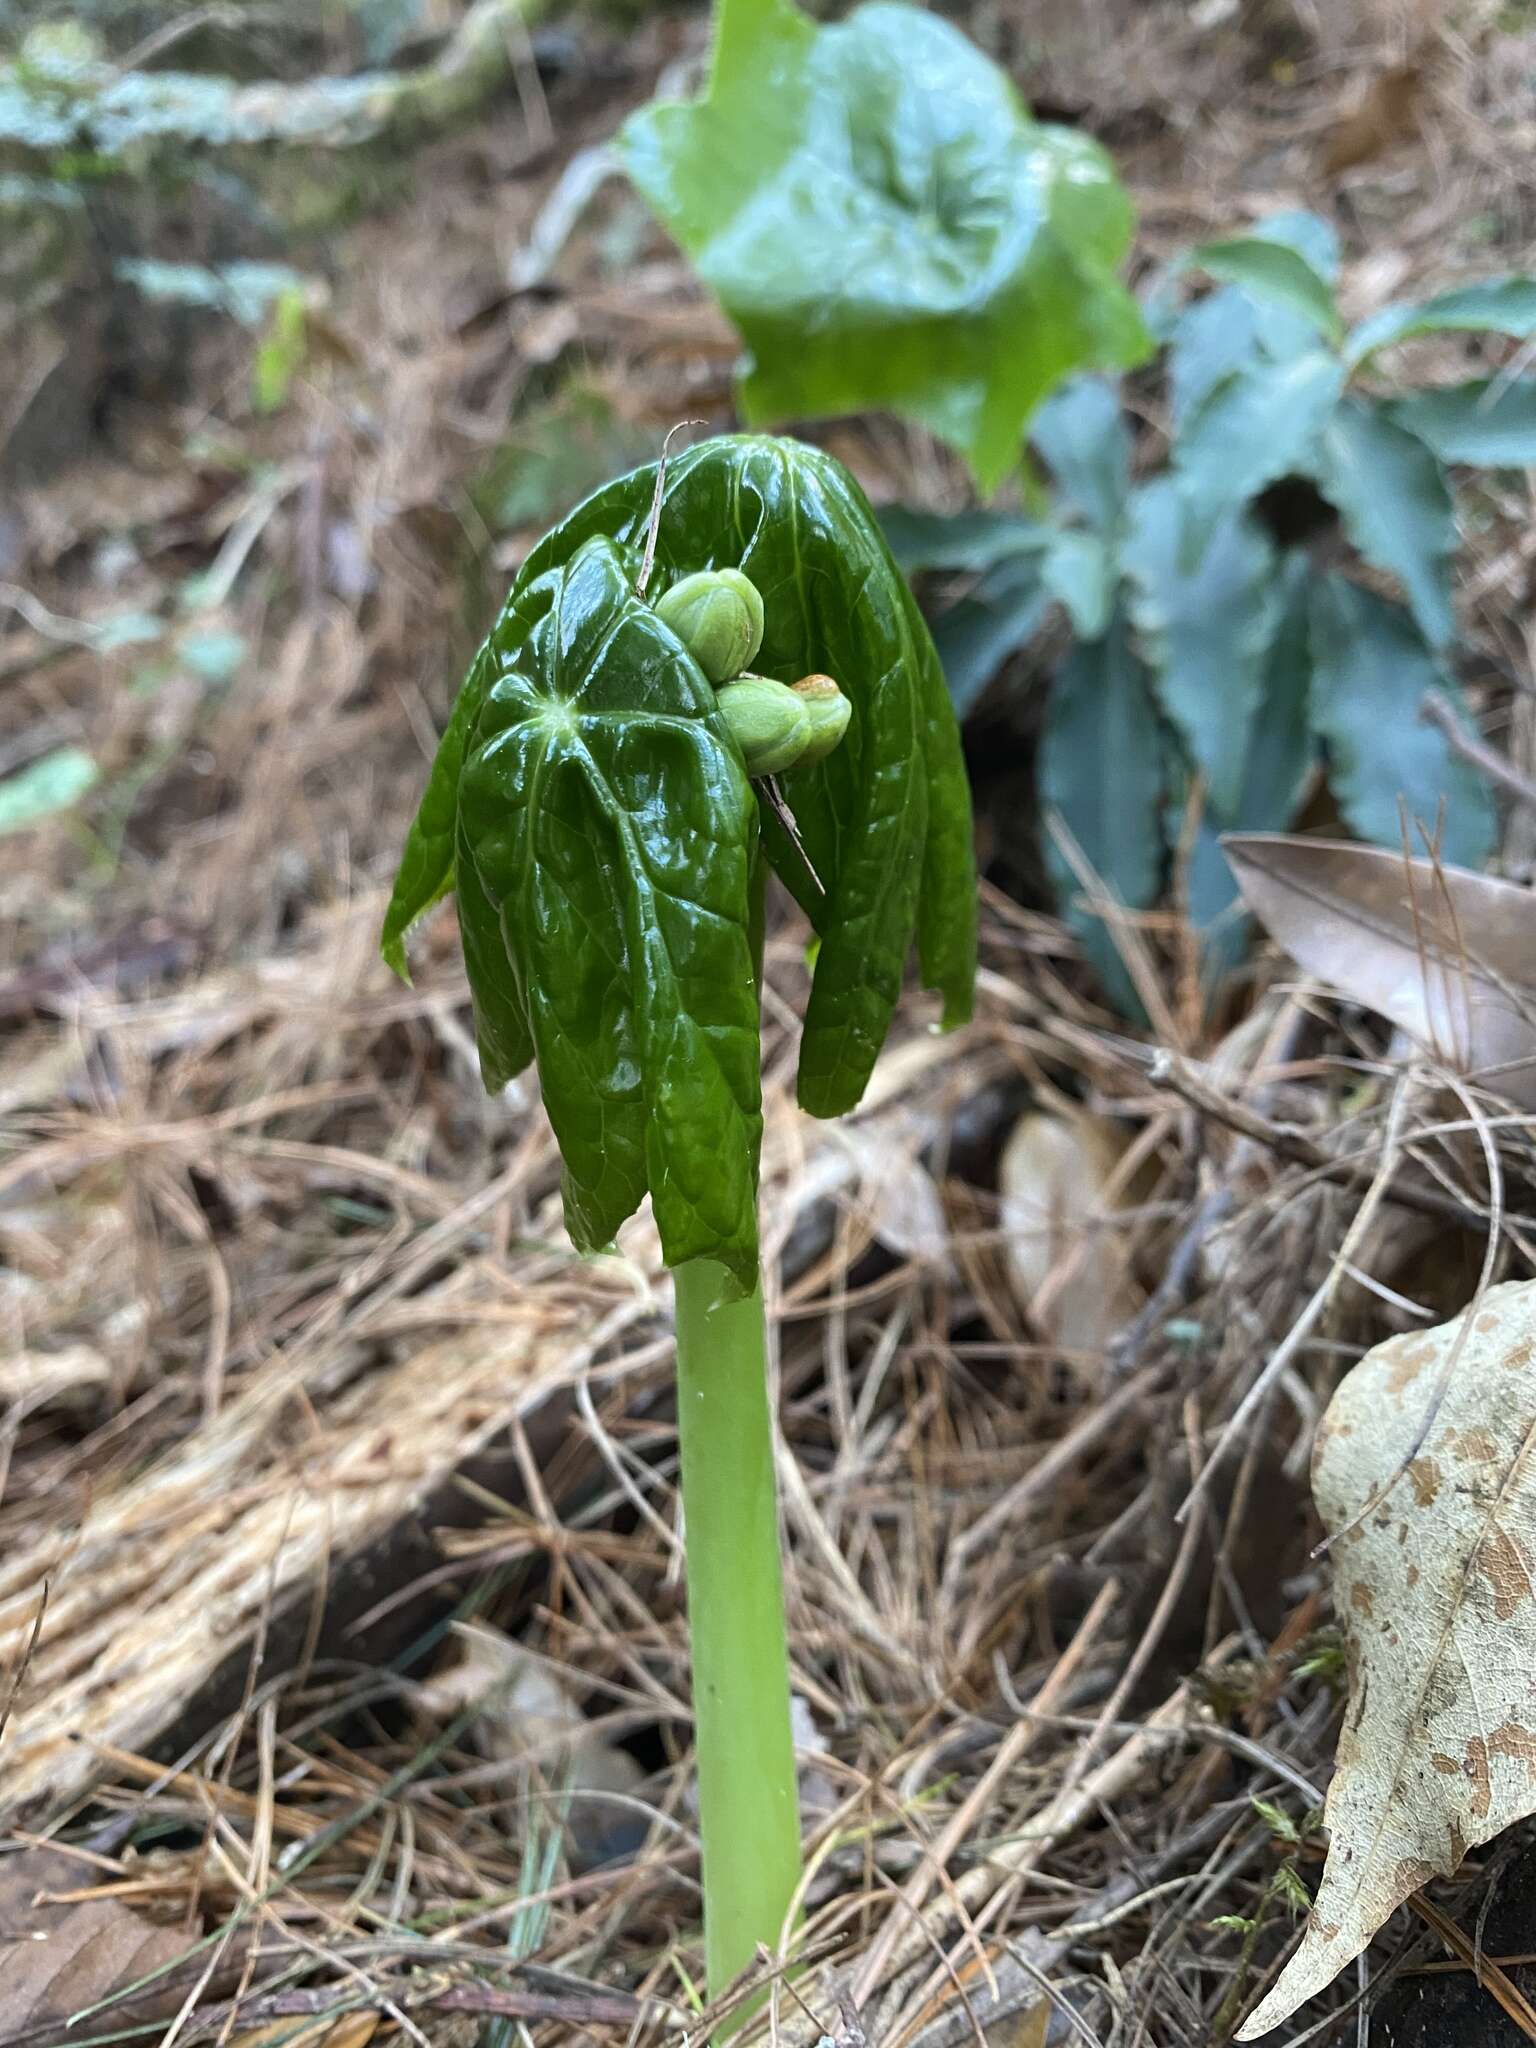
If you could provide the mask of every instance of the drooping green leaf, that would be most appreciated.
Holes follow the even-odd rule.
[[[1249,235],[1206,242],[1193,250],[1188,261],[1225,283],[1235,285],[1258,297],[1278,303],[1308,322],[1326,340],[1336,345],[1342,338],[1343,328],[1331,285],[1300,249],[1265,234],[1262,227]]]
[[[1345,346],[1345,358],[1351,369],[1360,367],[1371,355],[1388,346],[1429,334],[1448,331],[1494,332],[1522,341],[1536,334],[1536,278],[1510,275],[1448,290],[1425,301],[1393,304],[1362,322],[1351,332]]]
[[[1008,658],[1035,636],[1049,608],[1051,596],[1042,579],[1040,554],[1029,552],[1001,562],[981,577],[973,590],[939,616],[934,627],[934,638],[957,717],[965,718]]]
[[[1444,820],[1439,848],[1446,859],[1474,867],[1485,859],[1493,842],[1494,816],[1487,789],[1475,771],[1451,752],[1442,733],[1418,715],[1426,694],[1433,689],[1459,704],[1460,694],[1404,609],[1332,573],[1314,583],[1311,608],[1312,724],[1327,749],[1329,781],[1351,828],[1365,838],[1387,846],[1401,845],[1401,816],[1433,835]]]
[[[595,537],[538,579],[546,607],[489,687],[464,758],[458,805],[461,865],[474,871],[463,898],[471,962],[484,972],[498,929],[506,949],[476,993],[509,1042],[490,1064],[497,1075],[531,1043],[564,1163],[567,1224],[579,1249],[601,1250],[648,1190],[668,1263],[705,1255],[725,1262],[745,1291],[756,1279],[756,1161],[760,1134],[758,1024],[749,927],[757,804],[703,674],[655,613],[635,596],[629,559],[612,541]]]
[[[1058,487],[1083,518],[1107,536],[1121,523],[1130,477],[1132,442],[1115,388],[1101,378],[1086,376],[1072,379],[1042,405],[1032,424],[1030,439],[1051,470]]]
[[[1250,736],[1262,697],[1268,654],[1279,616],[1273,545],[1260,527],[1244,514],[1230,515],[1217,526],[1194,567],[1186,567],[1182,542],[1183,505],[1174,479],[1162,476],[1134,492],[1122,563],[1130,585],[1129,612],[1159,702],[1205,780],[1209,803],[1224,821],[1234,818],[1247,767]]]
[[[1221,521],[1278,478],[1305,466],[1314,441],[1339,402],[1344,371],[1334,357],[1317,348],[1284,362],[1253,361],[1220,377],[1188,415],[1174,443],[1172,459],[1186,508],[1186,545],[1195,557]]]
[[[934,513],[896,503],[879,509],[879,524],[895,562],[908,576],[930,571],[985,572],[1010,557],[1041,550],[1050,543],[1054,530],[1051,526],[1016,513],[980,508],[954,514]]]
[[[97,781],[100,771],[94,759],[80,747],[64,746],[45,755],[0,781],[0,836],[21,829],[74,805]]]
[[[1129,205],[1105,154],[1084,136],[1032,122],[1005,76],[948,22],[892,0],[871,0],[842,22],[821,27],[787,0],[721,0],[708,92],[693,103],[646,107],[625,125],[619,143],[628,172],[735,322],[750,353],[740,395],[747,418],[762,422],[885,406],[928,427],[962,452],[984,489],[994,488],[1016,459],[1019,439],[1034,408],[1062,377],[1083,366],[1119,367],[1142,359],[1149,344],[1134,302],[1116,278],[1132,228]]]
[[[1515,380],[1479,379],[1457,385],[1426,390],[1386,402],[1384,409],[1391,419],[1427,445],[1442,462],[1490,468],[1518,468],[1536,464],[1536,379],[1523,378]]]
[[[785,683],[815,671],[834,675],[854,706],[849,735],[823,762],[789,772],[783,785],[825,896],[771,815],[762,826],[768,856],[821,934],[801,1049],[800,1098],[815,1114],[834,1115],[856,1104],[889,1026],[915,929],[922,974],[942,994],[947,1024],[968,1015],[975,960],[976,907],[968,789],[955,721],[933,642],[862,493],[836,461],[795,442],[737,435],[703,443],[668,464],[650,597],[700,569],[740,568],[765,602],[765,634],[754,667]],[[454,804],[490,685],[499,674],[523,671],[523,645],[548,610],[553,583],[589,539],[609,540],[621,551],[632,579],[637,572],[657,478],[651,464],[597,491],[534,549],[456,707],[407,848],[385,930],[386,957],[401,962],[405,930],[453,883]]]
[[[384,960],[403,981],[411,980],[404,944],[412,928],[454,888],[459,784],[467,747],[496,668],[490,641],[479,651],[460,688],[448,724],[440,740],[425,790],[403,848],[382,930],[381,950]]]
[[[1064,529],[1041,558],[1040,577],[1046,592],[1063,606],[1079,639],[1097,640],[1107,631],[1117,577],[1115,560],[1104,540],[1095,534],[1075,529]]]
[[[1160,731],[1146,673],[1132,650],[1127,620],[1117,613],[1104,639],[1074,646],[1054,681],[1041,749],[1040,780],[1043,801],[1057,812],[1108,896],[1129,909],[1145,908],[1156,899],[1162,876],[1161,798],[1164,772]],[[1047,859],[1068,921],[1117,1003],[1133,1014],[1140,1008],[1109,925],[1090,907],[1082,882],[1048,830],[1046,840]]]
[[[1335,409],[1315,444],[1312,472],[1323,494],[1338,508],[1351,541],[1367,561],[1399,578],[1420,631],[1433,647],[1445,647],[1456,633],[1450,586],[1450,561],[1456,535],[1453,501],[1437,458],[1422,442],[1372,402],[1348,398]]]

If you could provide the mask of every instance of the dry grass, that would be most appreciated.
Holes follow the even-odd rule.
[[[65,741],[88,745],[106,771],[89,823],[12,838],[0,884],[0,1316],[0,1710],[15,1685],[0,1772],[13,1849],[40,1830],[78,1859],[81,1885],[204,1938],[207,1982],[179,2023],[183,2041],[362,2010],[412,2039],[651,2038],[697,2024],[697,1902],[664,1277],[643,1224],[611,1266],[582,1266],[563,1245],[552,1142],[528,1089],[492,1104],[480,1094],[451,919],[425,933],[416,989],[391,985],[373,953],[383,887],[457,663],[518,549],[478,527],[464,489],[509,416],[575,359],[637,436],[690,412],[724,420],[730,343],[675,261],[637,242],[632,203],[610,192],[538,292],[504,293],[503,275],[562,169],[678,45],[665,28],[635,38],[618,84],[555,92],[550,148],[498,128],[428,158],[409,201],[347,240],[330,319],[343,345],[271,423],[210,363],[194,405],[137,420],[131,449],[39,491],[26,507],[29,598],[0,633],[7,767]],[[1177,929],[1143,932],[1170,1059],[1155,1065],[1094,1009],[1057,928],[989,894],[979,1023],[936,1042],[916,1004],[852,1135],[806,1129],[789,1102],[803,966],[793,924],[771,946],[765,1215],[773,1244],[795,1686],[804,1714],[805,1966],[763,2022],[791,2041],[1201,2043],[1224,2040],[1285,1944],[1280,1869],[1312,1865],[1338,1680],[1303,1480],[1311,1428],[1342,1368],[1407,1312],[1343,1274],[1334,1254],[1437,1315],[1467,1298],[1492,1231],[1494,1278],[1529,1263],[1530,1127],[1498,1124],[1499,1196],[1477,1143],[1329,1002],[1259,975],[1224,1032],[1204,1024]],[[1328,109],[1393,56],[1396,26],[1365,21],[1353,55],[1296,9],[1301,57],[1276,57],[1252,23],[1195,31],[1183,7],[1147,9],[1087,79],[1063,30],[1041,82],[1125,146],[1157,251],[1270,202],[1314,203],[1331,116],[1291,133],[1293,81]],[[995,1152],[1014,1111],[1061,1091],[1118,1121],[1137,1154],[1113,1217],[1150,1303],[1101,1358],[1053,1350],[1011,1291],[997,1220]],[[1483,18],[1436,43],[1433,149],[1387,152],[1340,175],[1358,297],[1489,266],[1487,245],[1446,239],[1474,187],[1507,241],[1527,239],[1506,28]],[[464,1618],[505,1630],[637,1767],[638,1789],[584,1817],[565,1740],[509,1758],[484,1713],[441,1714],[415,1688]],[[128,609],[169,612],[189,573],[223,566],[229,583],[204,622],[244,634],[252,654],[227,688],[80,645],[79,626]],[[1522,675],[1527,546],[1494,521],[1473,592],[1498,661]],[[953,490],[931,452],[886,427],[852,425],[834,441],[876,489]],[[1256,1796],[1293,1817],[1298,1846],[1255,1813]],[[108,2005],[70,2038],[123,2037]]]

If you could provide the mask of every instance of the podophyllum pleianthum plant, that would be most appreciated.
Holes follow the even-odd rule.
[[[462,685],[405,848],[383,935],[384,957],[403,974],[408,929],[450,890],[455,895],[484,1081],[495,1092],[532,1063],[563,1156],[565,1221],[581,1252],[603,1252],[647,1196],[676,1289],[677,1395],[693,1670],[708,1981],[713,1993],[784,1935],[800,1867],[757,1218],[760,1110],[759,998],[767,875],[777,873],[817,935],[797,1071],[800,1104],[826,1118],[856,1107],[890,1025],[911,946],[950,1026],[969,1015],[975,962],[976,902],[969,798],[953,711],[929,632],[860,489],[835,459],[791,440],[726,435],[621,478],[590,498],[534,547]]]

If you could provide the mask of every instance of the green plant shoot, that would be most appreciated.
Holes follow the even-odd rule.
[[[403,974],[407,931],[434,902],[455,893],[485,1084],[494,1091],[533,1062],[563,1157],[566,1223],[579,1250],[602,1251],[648,1193],[666,1262],[676,1269],[679,1427],[693,1653],[708,1978],[713,1993],[782,1935],[799,1871],[799,1848],[757,1230],[760,1082],[758,982],[766,869],[772,867],[807,912],[819,939],[799,1058],[799,1100],[828,1117],[857,1104],[891,1023],[911,945],[950,1025],[970,1014],[977,912],[968,794],[955,719],[928,631],[858,486],[832,458],[787,439],[720,437],[600,489],[533,549],[460,691],[405,848],[382,939],[385,958]]]

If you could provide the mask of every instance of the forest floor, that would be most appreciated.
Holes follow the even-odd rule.
[[[612,1261],[575,1261],[560,1230],[556,1153],[530,1088],[483,1096],[451,916],[420,934],[413,989],[391,981],[375,949],[392,864],[462,665],[533,535],[682,418],[729,426],[733,336],[599,152],[621,116],[703,50],[702,17],[649,16],[633,31],[563,16],[535,31],[506,102],[391,172],[353,224],[289,256],[329,285],[283,405],[252,407],[249,336],[199,333],[182,356],[122,357],[91,306],[38,359],[85,428],[72,455],[0,496],[0,773],[79,747],[98,773],[80,808],[8,837],[0,870],[0,1792],[0,2045],[68,2038],[366,2042],[666,2038],[697,2024],[700,1971],[665,1274],[643,1219]],[[1340,1666],[1304,1475],[1312,1428],[1342,1366],[1402,1322],[1385,1296],[1346,1291],[1177,1521],[1261,1367],[1326,1274],[1367,1184],[1322,1179],[1261,1137],[1268,1118],[1322,1139],[1347,1112],[1366,1177],[1392,1144],[1390,1088],[1340,1103],[1340,1062],[1380,1059],[1375,1027],[1263,964],[1233,1012],[1208,1027],[1171,971],[1166,1022],[1204,1106],[1122,1034],[1051,916],[987,885],[977,1022],[943,1040],[914,1000],[863,1112],[838,1129],[808,1128],[791,1100],[803,935],[785,914],[769,944],[764,1212],[773,1268],[790,1604],[809,1865],[801,1974],[771,2000],[778,2036],[889,2048],[1224,2042],[1287,1948],[1287,1871],[1315,1880]],[[1140,267],[1280,206],[1311,206],[1341,227],[1347,308],[1536,261],[1536,16],[1518,6],[1394,12],[1287,1],[980,0],[967,21],[1043,112],[1105,141],[1138,200]],[[1374,1951],[1371,2026],[1352,1974],[1283,2038],[1501,2043],[1536,2037],[1412,1920]],[[1022,1291],[1000,1219],[999,1153],[1025,1108],[1092,1114],[1118,1135],[1081,1229],[1051,1238],[1048,1281]],[[1500,522],[1474,539],[1464,600],[1477,643],[1501,674],[1530,674],[1529,535]],[[882,500],[961,503],[960,475],[923,437],[876,418],[816,430]],[[1399,1238],[1375,1270],[1449,1314],[1476,1283],[1482,1237],[1389,1211]],[[1516,1907],[1536,1886],[1520,1830],[1434,1896],[1469,1931],[1499,1880],[1488,1953],[1529,1949]],[[1485,728],[1528,771],[1536,750],[1530,695],[1502,693]],[[1536,839],[1514,818],[1505,872],[1527,875]]]

